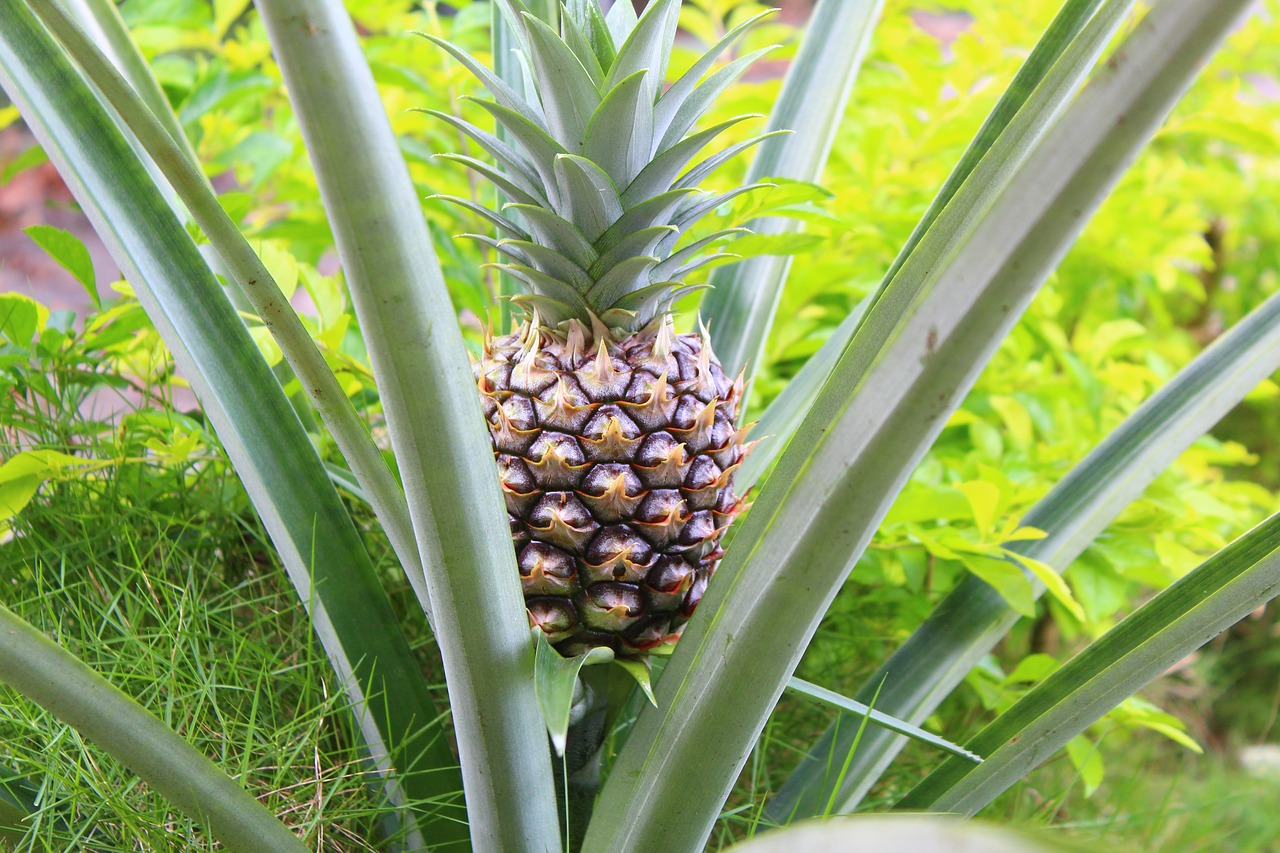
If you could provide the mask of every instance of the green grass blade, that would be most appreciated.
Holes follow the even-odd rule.
[[[792,677],[787,686],[789,690],[841,710],[860,719],[865,719],[873,725],[935,747],[946,752],[974,762],[981,762],[981,757],[955,744],[916,726],[883,713],[875,708],[798,678]]]
[[[207,825],[211,834],[233,851],[304,851],[308,849],[283,824],[231,778],[154,715],[8,609],[0,605],[0,678],[102,747],[188,815]]]
[[[1180,0],[1158,3],[1120,48],[1120,53],[1058,117],[1018,165],[986,211],[971,222],[958,245],[903,305],[882,301],[873,306],[863,329],[875,321],[889,327],[883,342],[858,333],[730,544],[717,575],[656,688],[660,708],[643,710],[604,788],[592,828],[586,847],[600,850],[681,849],[701,844],[743,763],[827,607],[911,472],[990,356],[1102,198],[1194,77],[1195,72],[1247,6],[1249,0],[1229,0],[1209,5]]]
[[[370,435],[367,423],[355,410],[310,335],[266,267],[217,200],[200,171],[136,93],[53,0],[29,0],[32,7],[125,123],[183,202],[222,259],[227,274],[269,330],[351,468],[363,494],[381,522],[425,610],[430,617],[428,598],[404,494]]]
[[[0,80],[95,227],[171,350],[183,376],[189,380],[267,528],[355,710],[375,763],[384,771],[396,766],[401,774],[389,784],[415,804],[420,823],[441,839],[462,840],[463,832],[449,812],[460,789],[452,756],[419,666],[404,637],[358,533],[292,409],[240,319],[183,226],[174,217],[119,129],[46,31],[19,0],[0,0]]]
[[[973,815],[1099,718],[1182,659],[1280,593],[1280,518],[1279,514],[1262,523],[1153,598],[1039,684],[969,742],[968,746],[990,757],[979,768],[946,760],[899,803],[900,808],[927,809]]]
[[[1199,437],[1280,366],[1280,295],[1276,295],[1250,313],[1183,369],[1102,442],[1022,519],[1024,525],[1047,531],[1045,539],[1009,544],[1009,548],[1063,572],[1126,506]],[[1021,617],[998,592],[976,577],[967,577],[944,599],[928,619],[854,695],[864,700],[879,689],[878,708],[915,724],[925,720]],[[844,755],[851,749],[851,736],[838,733],[857,721],[847,718],[829,727],[772,801],[767,812],[774,818],[817,813],[835,785],[826,768],[828,754]],[[852,811],[907,742],[886,733],[873,732],[861,742],[839,794],[840,811]],[[1037,596],[1044,587],[1031,578]]]
[[[1091,67],[1100,40],[1095,38],[1086,46],[1075,39],[1105,0],[1068,0],[1035,46],[895,258],[874,295],[853,312],[858,319],[846,318],[810,359],[771,407],[761,416],[757,434],[776,437],[756,449],[738,476],[751,484],[767,470],[798,427],[825,380],[861,324],[867,305],[877,302],[947,206],[953,205],[948,214],[952,221],[963,221],[995,190],[995,184],[973,185],[963,194],[958,191],[988,153],[1003,160],[1013,158],[1042,132],[1054,110],[1064,104]],[[1111,0],[1099,31],[1103,41],[1133,2],[1129,0]],[[946,246],[935,241],[928,256],[916,259],[916,270],[926,270],[942,256]],[[1016,116],[1021,118],[1010,134],[1005,133]],[[991,152],[999,139],[1001,148]],[[1029,103],[1034,93],[1037,103]]]
[[[556,849],[560,837],[548,751],[532,682],[534,653],[494,457],[462,339],[418,199],[347,11],[338,1],[272,0],[258,4],[308,147],[377,381],[428,582],[459,747],[473,847],[486,850]]]
[[[818,4],[797,57],[791,65],[765,131],[791,130],[795,133],[773,137],[762,143],[749,171],[746,184],[776,177],[815,182],[820,178],[835,138],[835,134],[882,8],[884,0],[824,0]],[[762,256],[716,270],[709,280],[714,289],[708,293],[700,309],[714,335],[715,350],[727,374],[733,376],[743,369],[753,370],[758,366],[791,262],[791,256]],[[784,233],[796,227],[794,220],[774,219],[755,221],[749,226],[758,233]]]
[[[16,849],[26,834],[25,824],[34,817],[39,810],[39,789],[34,782],[24,777],[4,764],[0,764],[0,844],[7,843]],[[53,815],[53,819],[65,830],[66,825],[61,816]]]

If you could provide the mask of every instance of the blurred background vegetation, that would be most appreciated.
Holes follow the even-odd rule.
[[[928,723],[960,742],[1090,639],[1280,505],[1280,406],[1269,382],[1170,469],[1064,574],[1072,596],[1034,602],[1022,574],[997,557],[1025,510],[1170,375],[1280,284],[1280,2],[1267,0],[1225,46],[1085,231],[916,472],[832,609],[797,675],[850,693],[969,571],[992,583],[1026,618]],[[377,814],[331,677],[243,493],[158,337],[10,107],[0,111],[0,459],[37,446],[77,456],[84,464],[52,466],[21,494],[0,482],[0,511],[26,493],[29,505],[1,524],[0,581],[5,603],[79,653],[233,771],[256,777],[293,821],[317,831],[322,850],[376,849]],[[869,294],[1058,5],[1050,0],[889,0],[820,187],[787,182],[734,203],[707,231],[766,212],[804,220],[803,234],[741,240],[737,252],[794,254],[793,272],[749,406],[760,412],[840,321]],[[1044,825],[1117,849],[1280,850],[1280,730],[1280,626],[1273,607],[1241,624],[1111,714],[988,811],[990,815]],[[261,25],[244,0],[125,0],[121,7],[228,209],[244,225],[378,434],[379,407],[311,171]],[[483,54],[489,37],[487,3],[350,2],[420,196],[462,321],[474,345],[495,313],[484,248],[453,236],[485,227],[429,195],[481,196],[492,190],[431,157],[468,147],[454,131],[415,108],[479,113],[458,98],[475,92],[469,74],[410,30],[435,32]],[[41,783],[42,831],[53,849],[170,850],[175,831],[193,850],[208,842],[112,761],[26,701],[0,688],[0,761]],[[750,833],[763,802],[829,720],[828,710],[785,696],[743,777],[713,844]],[[740,47],[781,46],[719,106],[722,116],[769,112],[809,4],[794,3]],[[742,0],[686,0],[675,73],[694,59],[693,48],[764,6]],[[434,648],[380,534],[354,494],[351,504],[418,639],[425,673],[440,681]],[[912,746],[866,804],[870,808],[911,786],[939,756]],[[273,366],[281,354],[252,316],[246,318]],[[746,163],[730,164],[714,180],[727,186],[741,180]],[[338,454],[318,431],[315,441],[333,462]]]

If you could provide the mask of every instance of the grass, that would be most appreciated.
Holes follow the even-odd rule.
[[[385,850],[384,811],[362,763],[345,701],[292,589],[274,560],[234,481],[218,463],[183,471],[148,465],[125,465],[116,476],[61,483],[22,513],[15,539],[0,548],[0,583],[5,603],[152,710],[238,780],[320,851]],[[15,850],[214,850],[201,828],[176,812],[124,768],[39,707],[0,686],[0,762],[27,779],[36,790],[39,808]],[[423,648],[425,667],[430,667],[430,648]]]
[[[1056,835],[1080,842],[1087,849],[1126,851],[1173,851],[1180,853],[1210,853],[1227,849],[1239,853],[1274,853],[1280,849],[1280,813],[1274,806],[1280,795],[1280,776],[1253,777],[1222,754],[1198,755],[1145,735],[1105,750],[1108,776],[1092,797],[1086,797],[1073,769],[1063,758],[1051,761],[993,805],[987,816],[1030,826],[1053,826]]]

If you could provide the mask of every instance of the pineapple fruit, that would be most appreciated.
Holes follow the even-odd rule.
[[[516,332],[486,341],[475,373],[501,476],[529,617],[565,655],[605,646],[622,658],[637,658],[674,642],[696,607],[722,553],[718,543],[744,502],[733,492],[733,474],[750,448],[736,424],[744,386],[724,375],[705,331],[677,335],[669,312],[672,302],[695,288],[682,281],[691,271],[723,255],[706,250],[740,228],[681,243],[692,224],[749,186],[716,196],[698,191],[697,182],[731,157],[766,137],[751,138],[691,166],[697,153],[745,115],[697,133],[690,130],[712,102],[759,54],[743,56],[701,79],[758,18],[738,25],[664,92],[663,83],[677,28],[680,0],[656,0],[638,19],[627,0],[615,3],[606,17],[592,0],[564,8],[558,33],[514,0],[496,0],[519,39],[528,91],[520,95],[457,46],[432,38],[479,77],[493,97],[476,101],[505,131],[505,140],[445,112],[431,113],[470,138],[499,164],[448,154],[498,187],[509,202],[497,213],[460,198],[445,197],[481,215],[500,236],[469,235],[503,256],[501,267],[528,289],[511,300],[524,316]]]

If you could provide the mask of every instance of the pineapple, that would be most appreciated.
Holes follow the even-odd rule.
[[[564,655],[606,646],[621,658],[637,658],[674,642],[696,607],[722,553],[718,543],[744,502],[733,492],[733,474],[750,448],[736,423],[744,386],[727,378],[711,349],[707,332],[676,334],[669,311],[673,301],[696,288],[682,282],[691,271],[723,255],[705,250],[741,229],[720,232],[683,246],[680,240],[697,220],[752,186],[713,196],[696,188],[708,173],[764,136],[745,141],[691,166],[695,154],[745,115],[696,133],[690,129],[712,102],[759,54],[743,56],[701,81],[716,61],[758,18],[734,28],[664,93],[662,86],[677,27],[680,0],[656,0],[638,20],[628,1],[616,2],[606,18],[593,1],[563,11],[558,33],[514,0],[497,0],[520,42],[528,92],[522,97],[458,47],[433,38],[482,80],[494,99],[476,101],[507,132],[504,140],[452,115],[434,112],[493,156],[499,167],[462,155],[441,155],[464,164],[498,187],[510,202],[497,213],[460,198],[444,197],[477,213],[496,228],[500,238],[468,234],[503,256],[502,268],[528,288],[511,301],[524,315],[518,330],[486,342],[474,371],[499,466],[528,614]]]

